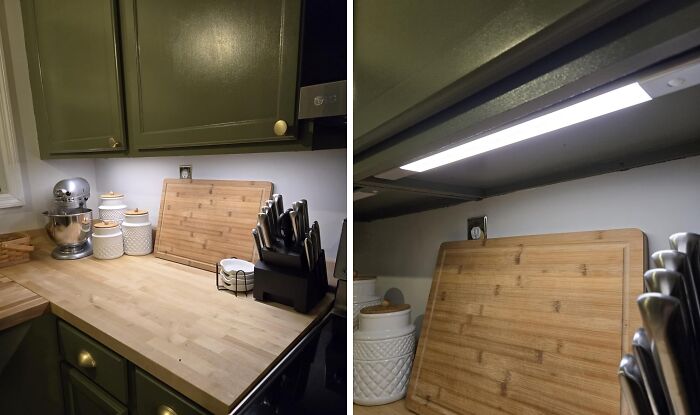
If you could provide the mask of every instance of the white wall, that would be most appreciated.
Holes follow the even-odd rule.
[[[466,223],[467,217],[488,215],[488,238],[522,235],[620,228],[639,228],[648,236],[650,254],[657,250],[668,249],[668,235],[682,231],[700,232],[700,156],[665,163],[522,191],[483,200],[430,211],[366,223],[354,223],[354,269],[363,274],[377,275],[380,294],[393,287],[401,289],[407,302],[413,306],[414,317],[424,312],[440,244],[445,241],[467,239]]]
[[[11,97],[13,105],[13,117],[17,138],[26,203],[23,207],[0,209],[0,233],[40,228],[46,223],[41,213],[49,208],[53,186],[58,180],[77,176],[84,177],[95,189],[95,163],[93,159],[41,161],[39,155],[36,127],[33,108],[22,25],[21,13],[19,0],[4,0],[0,9],[0,19]],[[92,208],[98,206],[94,197],[87,205]]]
[[[311,221],[318,220],[321,230],[323,247],[329,260],[336,257],[343,220],[346,216],[346,149],[308,152],[265,153],[255,154],[116,159],[97,159],[97,187],[100,193],[113,191],[125,194],[126,203],[131,207],[150,210],[151,223],[157,225],[163,178],[178,178],[180,164],[192,164],[194,179],[262,180],[274,183],[274,193],[282,194],[286,209],[292,202],[307,198]]]

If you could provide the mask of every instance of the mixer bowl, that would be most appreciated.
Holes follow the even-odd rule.
[[[76,209],[68,212],[44,212],[48,219],[46,229],[49,236],[60,248],[64,249],[79,248],[85,245],[92,233],[92,209]]]

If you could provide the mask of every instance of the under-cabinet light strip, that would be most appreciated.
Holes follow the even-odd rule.
[[[499,148],[525,140],[575,124],[651,100],[651,96],[636,82],[555,111],[471,141],[410,163],[400,167],[402,169],[417,172],[422,172],[460,160],[478,155]]]

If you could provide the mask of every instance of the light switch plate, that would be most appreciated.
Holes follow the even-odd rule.
[[[487,239],[487,216],[480,217],[468,218],[467,224],[468,236],[468,240]]]

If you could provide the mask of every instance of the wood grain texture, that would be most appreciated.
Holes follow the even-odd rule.
[[[285,306],[257,302],[251,297],[235,297],[231,291],[217,291],[213,273],[148,256],[126,256],[113,260],[98,260],[93,257],[72,261],[56,261],[49,255],[53,246],[44,236],[33,233],[33,242],[37,248],[32,262],[1,269],[0,274],[39,294],[49,301],[53,313],[216,415],[227,413],[311,327],[330,307],[333,297],[327,296],[309,315],[300,314]]]
[[[37,317],[41,315],[48,310],[49,302],[40,296],[5,277],[0,276],[0,331],[7,329]]]
[[[413,413],[407,409],[405,400],[401,400],[383,405],[371,406],[353,405],[353,415],[410,415]]]
[[[154,252],[156,257],[166,259],[210,271],[215,271],[216,265],[223,258],[234,257],[253,262],[258,257],[251,231],[257,224],[257,214],[266,201],[272,196],[272,182],[221,180],[194,180],[164,179],[159,218]]]
[[[646,266],[646,240],[642,232],[635,229],[615,230],[503,238],[480,241],[460,241],[443,243],[440,250],[406,400],[409,409],[420,414],[608,414],[628,413],[622,405],[616,372],[622,353],[630,352],[632,333],[642,323],[634,301],[642,291],[642,276]]]

